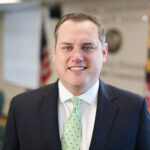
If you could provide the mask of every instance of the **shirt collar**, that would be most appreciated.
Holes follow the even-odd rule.
[[[95,86],[93,86],[86,92],[79,96],[78,97],[84,101],[90,104],[93,104],[94,102],[97,98],[98,91],[99,87],[99,80],[97,80],[97,82],[93,85]],[[60,80],[58,82],[59,94],[59,98],[61,103],[62,103],[75,96],[69,92],[64,86]]]

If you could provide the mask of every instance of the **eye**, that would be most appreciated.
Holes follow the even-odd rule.
[[[63,46],[62,49],[67,50],[67,51],[72,50],[72,46]]]
[[[88,51],[92,51],[96,49],[95,48],[93,45],[84,45],[83,47],[82,45],[82,50]]]

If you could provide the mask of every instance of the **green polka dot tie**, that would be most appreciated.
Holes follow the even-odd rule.
[[[81,118],[79,109],[80,105],[80,99],[76,97],[75,97],[71,99],[73,103],[73,110],[70,116],[65,125],[62,138],[61,142],[62,146],[62,150],[80,150],[80,146],[81,134]]]

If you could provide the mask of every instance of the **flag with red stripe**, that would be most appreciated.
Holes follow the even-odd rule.
[[[148,50],[146,64],[146,87],[145,96],[147,99],[148,105],[148,109],[150,113],[150,8],[149,10],[149,15],[148,30]]]
[[[40,58],[40,86],[41,86],[45,85],[47,81],[51,75],[50,63],[49,52],[47,44],[47,39],[45,29],[44,23],[42,23],[41,36],[41,43]]]

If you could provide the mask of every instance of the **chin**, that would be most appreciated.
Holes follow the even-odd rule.
[[[88,82],[85,80],[85,77],[84,79],[82,78],[83,79],[76,78],[78,79],[74,79],[70,78],[70,84],[78,86],[81,86],[85,84],[86,83]]]
[[[72,82],[69,84],[73,86],[72,87],[80,89],[84,89],[82,88],[86,87],[86,83],[88,82]]]

